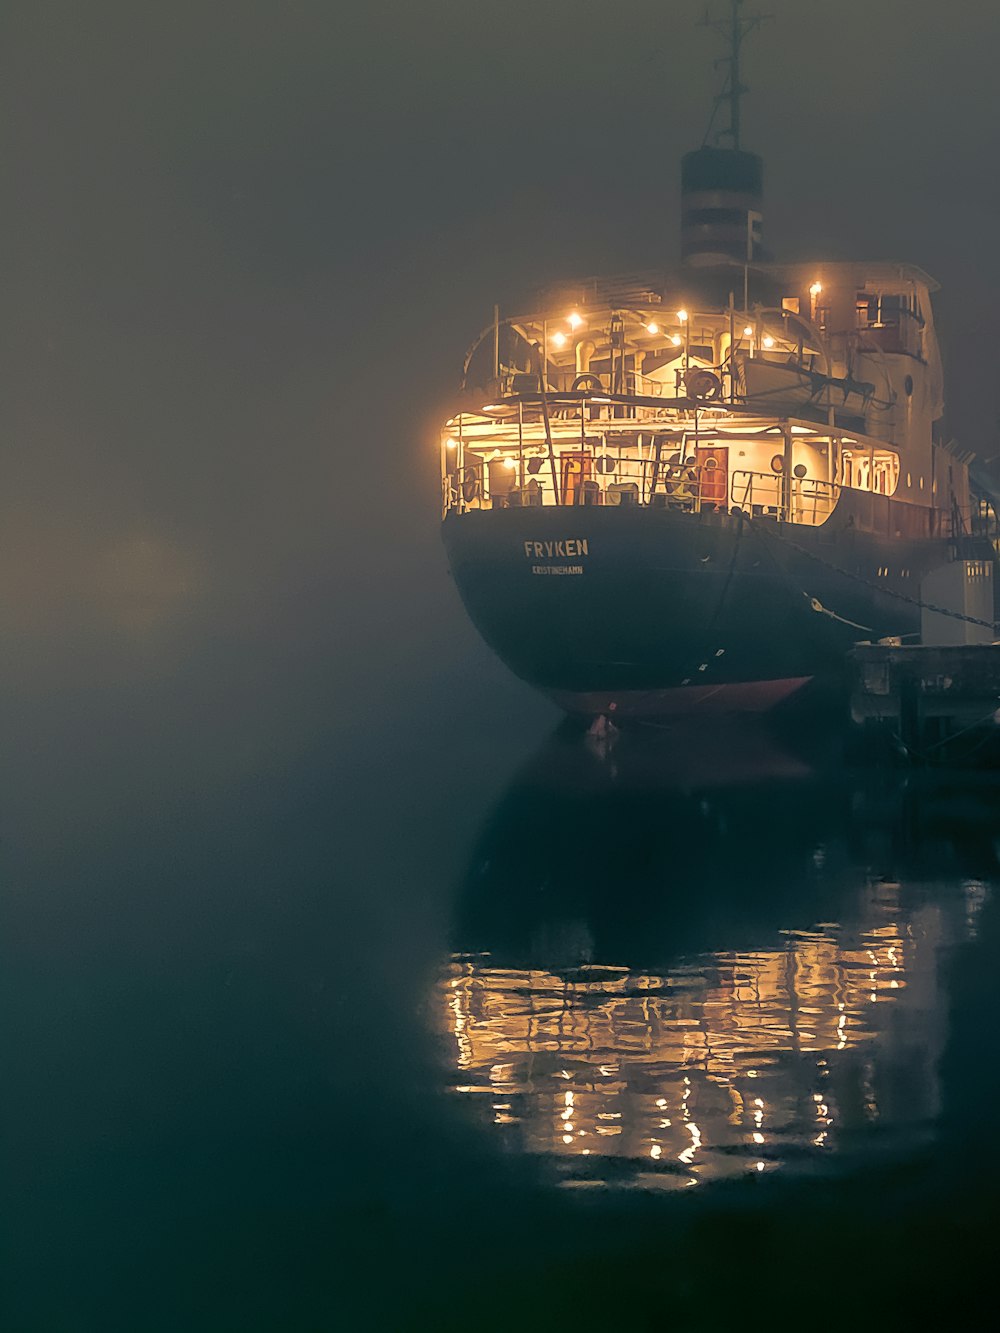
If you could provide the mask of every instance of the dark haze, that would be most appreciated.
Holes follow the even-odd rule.
[[[469,845],[455,811],[485,808],[557,717],[492,658],[467,622],[448,578],[439,539],[437,430],[468,344],[493,315],[553,278],[673,263],[678,251],[679,157],[701,143],[718,83],[718,37],[698,24],[704,0],[327,3],[20,3],[2,16],[4,386],[0,481],[0,681],[4,747],[0,804],[8,1167],[5,1247],[14,1283],[9,1329],[201,1328],[282,1325],[283,1302],[344,1261],[357,1227],[393,1228],[381,1201],[405,1159],[413,1197],[445,1187],[423,1156],[442,1128],[417,1092],[421,987],[446,934],[449,888]],[[777,257],[905,259],[939,278],[950,429],[984,459],[999,453],[993,304],[1000,285],[997,74],[1000,9],[920,0],[764,0],[774,19],[746,44],[745,146],[765,157],[765,245]]]

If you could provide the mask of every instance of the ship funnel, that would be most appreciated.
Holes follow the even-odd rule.
[[[763,162],[758,155],[738,149],[704,147],[686,154],[682,160],[682,222],[681,245],[682,258],[688,265],[703,266],[733,262],[746,263],[759,257],[762,211]]]

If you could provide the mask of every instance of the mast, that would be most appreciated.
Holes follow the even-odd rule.
[[[741,48],[746,36],[772,17],[764,14],[742,15],[743,0],[730,0],[730,14],[728,19],[712,19],[707,12],[701,21],[701,26],[710,27],[727,37],[729,44],[729,54],[716,61],[716,67],[721,64],[728,64],[728,73],[722,90],[714,99],[714,108],[703,143],[704,147],[713,135],[713,128],[719,106],[728,103],[729,125],[714,133],[714,141],[717,145],[727,138],[731,148],[738,151],[741,147],[741,97],[750,90],[742,83],[740,63]]]
[[[719,31],[727,38],[728,54],[715,61],[716,68],[723,64],[728,68],[722,90],[714,97],[712,114],[701,147],[682,158],[681,258],[695,267],[740,264],[744,267],[744,307],[749,303],[749,268],[760,253],[762,221],[763,167],[761,157],[742,148],[741,100],[748,89],[742,80],[741,51],[743,40],[772,16],[743,13],[744,0],[730,0],[727,18],[712,18],[708,11],[699,24]],[[728,109],[728,125],[717,131],[713,129],[721,106]]]

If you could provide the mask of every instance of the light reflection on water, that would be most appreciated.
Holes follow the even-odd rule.
[[[550,836],[532,844],[529,809],[548,830],[566,823],[565,791],[552,803],[543,786],[527,783],[488,832],[476,856],[489,873],[472,875],[472,925],[461,932],[481,947],[450,956],[438,981],[431,1010],[454,1073],[448,1084],[498,1147],[547,1159],[565,1186],[612,1184],[671,1189],[753,1173],[826,1172],[933,1144],[941,1101],[937,1066],[947,1037],[946,965],[957,948],[972,941],[990,889],[979,877],[920,879],[919,838],[897,802],[872,838],[846,851],[870,811],[856,796],[846,819],[830,813],[823,844],[807,828],[778,872],[800,876],[801,903],[782,895],[776,921],[748,923],[744,903],[719,909],[712,894],[733,898],[732,867],[743,865],[745,894],[760,894],[768,864],[746,863],[745,820],[735,840],[716,834],[715,859],[682,858],[658,872],[659,898],[673,899],[674,922],[661,914],[650,938],[642,924],[649,877],[630,902],[628,877],[600,884],[609,865],[566,856],[568,844]],[[694,808],[725,813],[720,826],[732,827],[742,801],[751,824],[758,817],[757,790],[672,795],[681,826]],[[717,946],[672,954],[668,938],[695,916]],[[837,917],[803,925],[825,877],[832,879]],[[611,793],[598,789],[573,799],[571,824],[605,806]],[[618,925],[634,915],[614,954],[602,953],[600,916]],[[521,833],[518,854],[503,861],[513,819]],[[526,926],[523,945],[510,945],[510,919]],[[817,792],[821,811],[839,809],[825,786]],[[484,895],[491,897],[493,917],[475,919]],[[886,873],[885,857],[906,863],[903,874]],[[632,795],[638,822],[628,833],[650,826]],[[559,888],[559,870],[577,885]],[[880,874],[869,864],[873,855],[884,859]],[[500,948],[490,950],[491,919]]]

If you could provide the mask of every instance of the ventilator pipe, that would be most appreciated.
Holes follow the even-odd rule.
[[[589,371],[590,362],[596,351],[596,346],[593,340],[587,338],[579,340],[575,348],[575,354],[576,372],[578,376]]]

